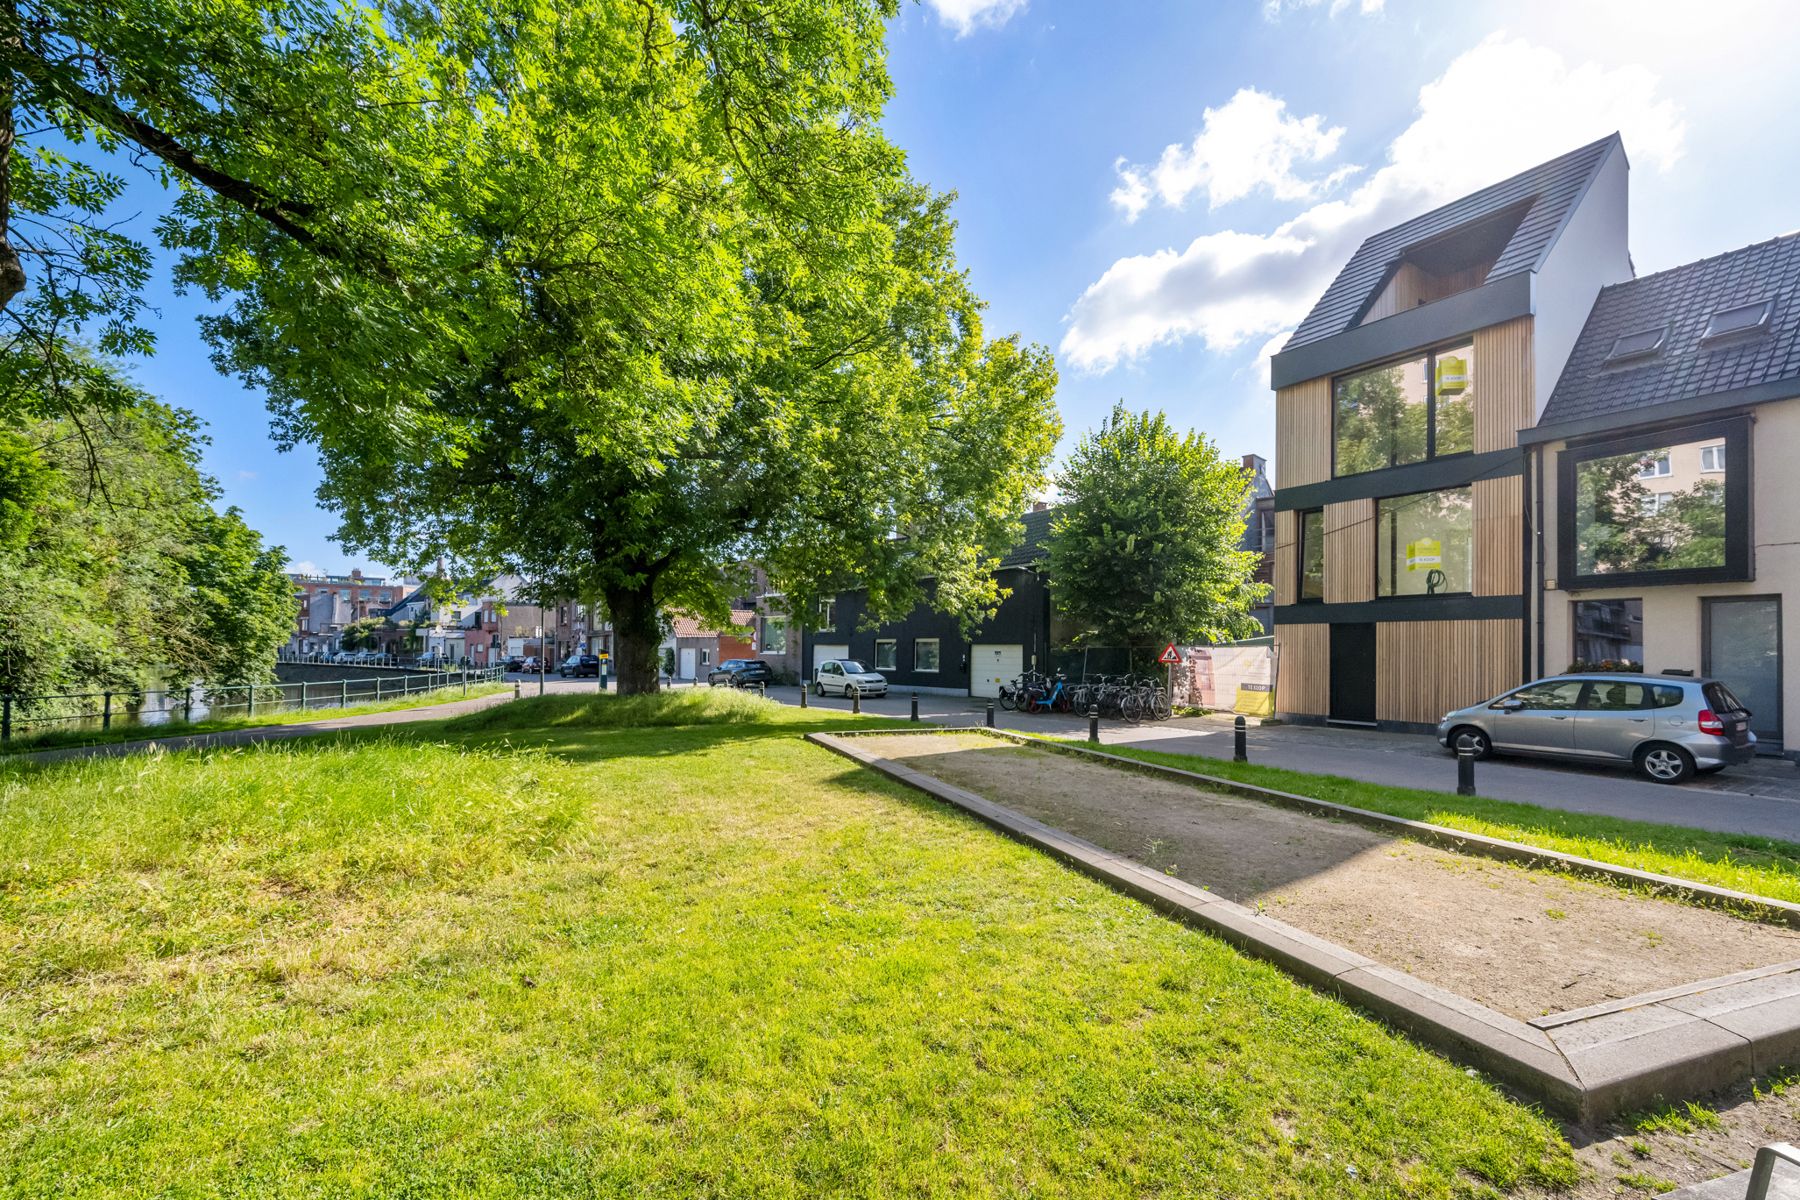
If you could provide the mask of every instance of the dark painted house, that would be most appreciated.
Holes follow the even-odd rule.
[[[882,673],[895,690],[990,697],[1024,670],[1043,668],[1049,654],[1051,606],[1043,561],[1051,511],[1041,506],[1024,515],[1025,537],[1003,557],[996,576],[1001,588],[1011,591],[993,616],[965,639],[955,619],[931,607],[931,581],[926,582],[927,600],[903,619],[862,629],[866,593],[859,589],[843,591],[829,604],[820,629],[804,633],[804,646],[808,677],[819,662],[835,658],[853,658]]]

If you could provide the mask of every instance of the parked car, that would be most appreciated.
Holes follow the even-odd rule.
[[[540,659],[536,656],[526,656],[521,660],[517,670],[526,673],[539,673],[541,669]]]
[[[729,659],[721,662],[709,671],[707,681],[711,686],[743,687],[747,685],[767,686],[775,682],[774,670],[764,661],[753,659]]]
[[[423,668],[438,668],[449,665],[449,660],[444,656],[435,652],[430,652],[420,656],[416,661],[416,666]]]
[[[600,672],[600,658],[591,654],[572,654],[557,667],[558,675],[565,678],[572,677],[597,677]]]
[[[518,672],[524,670],[525,656],[515,655],[506,658],[503,668],[504,672]]]
[[[854,688],[864,697],[883,696],[887,693],[888,685],[886,678],[855,660],[843,659],[823,662],[814,669],[813,692],[820,696],[831,694],[848,696]]]
[[[1558,676],[1536,681],[1478,704],[1446,714],[1438,724],[1438,742],[1453,751],[1468,745],[1479,759],[1493,753],[1512,753],[1586,762],[1629,764],[1650,781],[1674,784],[1754,758],[1756,739],[1749,726],[1751,714],[1721,680],[1674,675],[1598,674]]]

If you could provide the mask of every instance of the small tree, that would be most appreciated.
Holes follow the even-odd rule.
[[[1127,645],[1149,640],[1212,641],[1255,635],[1261,628],[1249,611],[1268,589],[1252,580],[1259,555],[1239,548],[1251,483],[1241,467],[1221,457],[1216,447],[1199,433],[1177,434],[1162,414],[1127,412],[1121,403],[1098,429],[1082,438],[1057,481],[1065,500],[1053,521],[1048,546],[1051,581],[1059,609],[1086,631],[1081,637],[1098,643]]]

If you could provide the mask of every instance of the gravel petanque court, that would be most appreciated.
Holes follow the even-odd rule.
[[[952,784],[1522,1020],[1800,958],[1800,931],[1742,919],[1725,912],[1631,892],[1621,887],[1448,851],[1367,829],[1047,751],[1011,745],[970,733],[882,735],[869,749]]]

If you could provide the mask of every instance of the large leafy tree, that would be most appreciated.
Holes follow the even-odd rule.
[[[893,0],[589,0],[512,9],[483,2],[332,4],[222,0],[201,17],[179,0],[27,0],[17,39],[4,42],[19,107],[73,138],[149,156],[183,191],[160,236],[183,253],[179,279],[231,304],[206,326],[221,365],[266,390],[282,440],[317,444],[346,544],[413,567],[444,557],[470,579],[510,567],[547,589],[603,600],[616,628],[622,688],[654,688],[658,610],[675,607],[721,618],[734,584],[719,564],[755,557],[804,618],[815,598],[854,579],[868,585],[876,613],[908,607],[933,575],[939,604],[969,618],[998,600],[989,569],[1055,443],[1054,370],[1045,351],[983,336],[977,301],[955,263],[946,199],[917,186],[877,124],[889,90],[882,38]]]
[[[1259,555],[1240,549],[1251,482],[1240,466],[1224,458],[1202,434],[1176,432],[1161,413],[1134,413],[1117,404],[1100,427],[1082,438],[1057,479],[1063,496],[1048,541],[1050,577],[1060,611],[1084,630],[1083,637],[1099,645],[1136,645],[1154,641],[1215,641],[1255,635],[1261,627],[1249,611],[1267,589],[1252,580]]]

